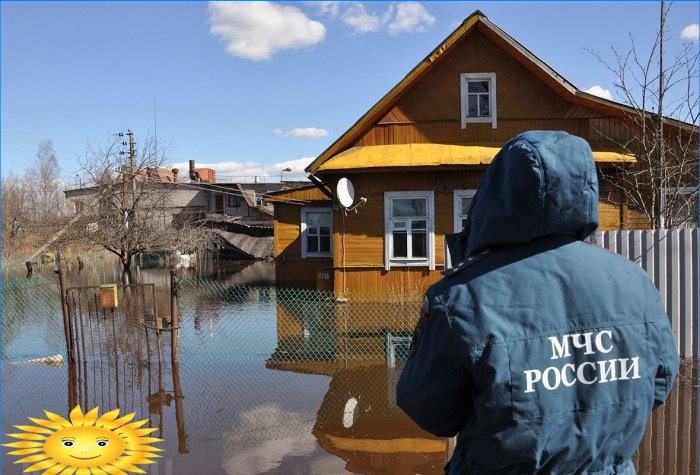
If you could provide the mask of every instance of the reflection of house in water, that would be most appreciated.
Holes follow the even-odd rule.
[[[395,404],[395,388],[399,373],[397,369],[377,365],[339,371],[334,375],[319,411],[313,433],[323,448],[347,461],[346,469],[353,472],[373,474],[377,473],[443,473],[443,467],[446,462],[447,439],[432,436],[415,425]]]
[[[346,460],[348,471],[365,473],[442,473],[447,448],[445,439],[434,437],[418,428],[395,404],[395,389],[401,361],[405,359],[417,312],[414,304],[366,302],[337,303],[333,300],[314,299],[310,292],[307,298],[287,298],[286,292],[278,288],[277,309],[277,347],[266,363],[268,368],[315,374],[332,375],[332,380],[319,410],[313,432],[322,447],[329,452]]]
[[[406,356],[411,334],[416,322],[418,312],[417,303],[400,301],[391,302],[355,301],[340,304],[330,298],[323,299],[323,294],[312,292],[304,294],[297,290],[293,292],[277,289],[277,347],[266,363],[268,368],[327,375],[334,374],[337,369],[381,365],[394,367]]]

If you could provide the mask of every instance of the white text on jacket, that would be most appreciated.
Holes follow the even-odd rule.
[[[628,358],[617,358],[613,359],[583,362],[577,365],[569,363],[560,367],[552,366],[543,370],[537,369],[524,370],[526,381],[526,388],[525,393],[535,392],[535,387],[539,382],[546,390],[555,390],[561,386],[570,387],[578,383],[588,385],[605,383],[616,381],[640,379],[639,356]],[[560,337],[554,336],[549,338],[552,350],[552,360],[571,357],[571,351],[576,350],[583,351],[583,355],[604,354],[608,353],[614,348],[611,330],[603,330],[594,334],[593,332],[568,334]]]

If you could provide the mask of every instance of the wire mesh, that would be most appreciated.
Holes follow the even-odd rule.
[[[58,278],[41,274],[29,279],[5,280],[2,286],[2,338],[3,428],[26,423],[26,416],[38,417],[44,408],[66,415],[73,403],[106,409],[119,407],[159,430],[153,435],[174,441],[169,454],[198,454],[198,473],[223,473],[221,467],[257,463],[267,450],[288,450],[307,455],[318,447],[348,462],[348,471],[381,473],[399,470],[406,473],[440,473],[445,460],[446,441],[421,431],[395,404],[395,388],[418,316],[422,295],[409,293],[352,295],[340,302],[330,292],[229,284],[200,278],[179,278],[178,289],[180,365],[170,363],[170,287],[119,286],[117,308],[104,310],[99,303],[99,287],[69,288],[68,298],[78,359],[75,365],[68,365]],[[698,466],[685,441],[697,439],[697,424],[666,424],[665,419],[681,420],[696,408],[697,373],[687,370],[665,412],[655,413],[636,462],[642,467],[688,459],[686,466]],[[680,455],[665,451],[660,456],[652,434],[682,442]],[[173,473],[195,473],[178,459]],[[401,441],[412,440],[416,450],[406,451]]]
[[[188,427],[188,437],[210,437],[211,432],[225,434],[224,443],[242,446],[299,435],[329,425],[322,422],[324,418],[340,421],[343,417],[334,404],[323,404],[329,385],[337,373],[354,370],[355,377],[348,378],[366,388],[376,388],[383,396],[373,407],[392,405],[396,368],[406,356],[412,331],[418,316],[420,297],[378,295],[338,302],[331,292],[311,290],[227,285],[204,279],[186,278],[179,281],[179,303],[181,319],[180,359],[189,371],[196,365],[197,384],[186,384],[197,388],[197,403],[216,410],[214,420],[204,414],[194,417]],[[358,391],[343,383],[347,391]],[[421,432],[413,425],[413,433]]]
[[[53,360],[55,364],[65,357],[66,346],[63,329],[61,303],[57,276],[39,274],[30,279],[21,278],[2,280],[2,362],[12,363],[38,358],[61,355]]]

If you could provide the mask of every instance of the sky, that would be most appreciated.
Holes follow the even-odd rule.
[[[33,163],[40,140],[52,140],[64,179],[71,180],[80,170],[78,159],[86,157],[87,143],[108,144],[116,133],[132,128],[138,143],[151,134],[168,147],[169,163],[182,168],[192,158],[201,166],[214,166],[219,176],[278,175],[286,167],[285,179],[303,176],[303,168],[343,133],[476,9],[579,88],[617,100],[613,75],[590,51],[612,62],[611,47],[628,50],[631,37],[644,52],[658,27],[659,2],[549,2],[142,2],[3,2],[0,6],[0,94],[0,157],[2,174],[22,174]],[[698,1],[673,3],[667,22],[667,56],[672,56],[686,42],[698,47]]]

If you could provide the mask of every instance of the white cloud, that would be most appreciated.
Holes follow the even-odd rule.
[[[336,18],[339,14],[341,2],[335,1],[314,1],[312,2],[306,2],[307,5],[312,6],[316,8],[319,15],[323,15],[328,16],[331,18]]]
[[[264,473],[278,468],[286,456],[304,457],[312,454],[318,445],[311,432],[313,421],[313,415],[288,410],[283,408],[277,403],[269,403],[256,406],[239,414],[239,421],[230,431],[224,432],[223,439],[229,443],[233,443],[232,447],[225,447],[222,459],[222,467],[229,475],[250,475]],[[251,448],[237,447],[239,441],[246,442],[254,441],[259,442]],[[270,440],[287,431],[291,437],[283,438],[279,440]]]
[[[412,33],[425,31],[427,27],[432,26],[436,19],[425,8],[422,4],[415,2],[401,2],[390,6],[388,14],[389,18],[395,11],[395,15],[388,25],[388,30],[390,35],[395,36],[401,33],[406,32]]]
[[[284,136],[298,138],[310,138],[314,139],[327,137],[329,134],[327,130],[322,128],[310,127],[305,128],[297,128],[287,131],[286,132],[279,128],[273,129],[273,134],[279,136]]]
[[[343,22],[352,28],[354,33],[359,34],[374,32],[378,31],[381,27],[381,21],[378,15],[374,13],[368,13],[362,3],[353,2],[343,15]]]
[[[282,170],[290,167],[291,171],[284,174],[285,179],[298,178],[305,177],[304,168],[310,164],[316,157],[303,157],[303,158],[270,164],[263,164],[255,162],[241,162],[231,161],[215,163],[196,163],[196,168],[213,168],[216,172],[218,181],[245,181],[242,177],[263,177],[261,176],[279,177]],[[181,174],[184,178],[188,169],[188,163],[176,163],[172,166],[185,171]]]
[[[334,4],[317,7],[320,12],[325,11],[334,12],[332,17],[337,16],[341,7],[345,8],[341,15],[342,20],[346,25],[350,26],[355,34],[373,33],[386,28],[390,35],[395,36],[401,33],[408,32],[412,33],[425,31],[427,27],[432,26],[436,18],[429,14],[423,5],[417,2],[402,2],[390,4],[387,10],[382,15],[368,10],[364,3],[356,2],[323,2]]]
[[[699,26],[696,22],[687,26],[682,30],[680,35],[682,39],[696,43],[698,43],[699,37]]]
[[[598,85],[595,85],[584,91],[591,94],[597,96],[610,100],[614,100],[612,93],[608,90]]]
[[[300,48],[314,45],[325,39],[326,29],[322,23],[310,19],[297,7],[268,2],[210,2],[208,7],[211,26],[210,33],[219,37],[226,42],[226,51],[233,56],[259,61],[270,59],[272,55],[282,50]]]

